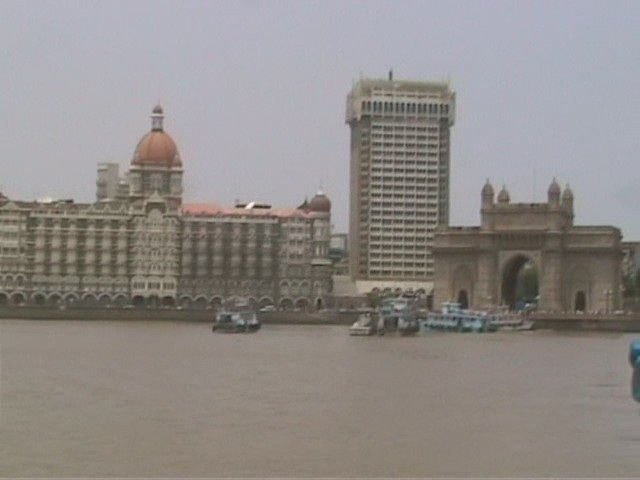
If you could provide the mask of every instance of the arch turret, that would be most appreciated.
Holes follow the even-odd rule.
[[[563,207],[568,210],[572,217],[574,213],[574,195],[568,183],[562,194],[561,202]]]
[[[482,207],[488,207],[493,205],[494,201],[494,190],[488,178],[485,184],[482,189],[481,196],[481,203]]]
[[[498,195],[498,203],[505,204],[510,202],[510,196],[508,190],[507,190],[505,185],[504,184]]]
[[[555,177],[554,177],[548,189],[548,202],[550,205],[557,206],[560,204],[560,199],[561,191],[560,186],[557,182]]]

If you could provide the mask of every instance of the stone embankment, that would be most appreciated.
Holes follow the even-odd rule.
[[[24,306],[20,307],[0,307],[0,319],[61,320],[91,320],[164,321],[208,322],[213,322],[214,316],[214,310],[145,309],[97,308],[72,308],[66,309],[41,307]],[[287,312],[259,312],[258,317],[263,324],[293,324],[308,325],[312,324],[337,325],[350,325],[356,320],[357,313],[326,312],[310,313],[285,311]]]
[[[143,309],[89,308],[73,308],[65,309],[45,307],[24,306],[20,307],[0,307],[0,319],[66,320],[170,321],[199,322],[213,322],[214,310]],[[612,314],[594,314],[548,313],[534,312],[528,317],[533,323],[533,328],[537,330],[591,331],[612,332],[640,332],[640,313],[618,315]],[[326,311],[312,313],[286,311],[282,312],[259,312],[258,316],[261,322],[265,324],[309,325],[351,325],[357,317],[357,312],[338,312]]]
[[[640,314],[636,313],[622,314],[602,314],[554,313],[548,313],[534,312],[528,318],[533,321],[533,329],[543,329],[572,331],[591,331],[614,332],[640,332]]]

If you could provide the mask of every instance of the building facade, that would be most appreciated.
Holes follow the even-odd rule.
[[[152,129],[138,142],[129,169],[122,178],[116,164],[98,165],[97,202],[86,204],[70,201],[18,201],[0,195],[0,304],[17,305],[26,304],[60,306],[128,306],[203,308],[218,307],[234,297],[245,297],[256,306],[276,305],[284,309],[315,309],[323,307],[332,288],[329,252],[331,203],[322,191],[299,208],[279,208],[251,203],[227,208],[211,204],[182,204],[183,165],[175,142],[164,130],[164,113],[158,105],[152,112]]]
[[[458,301],[472,308],[486,308],[498,305],[515,306],[516,278],[524,266],[535,269],[538,281],[538,309],[542,311],[567,312],[613,312],[621,305],[622,257],[621,231],[617,228],[609,226],[574,226],[574,196],[568,185],[563,192],[554,179],[548,190],[548,201],[544,203],[511,203],[508,191],[503,187],[496,199],[492,185],[487,181],[481,192],[481,226],[445,228],[438,231],[434,248],[436,262],[435,295],[436,306],[445,301]]]
[[[391,72],[388,80],[363,79],[357,82],[347,97],[346,122],[351,129],[350,176],[349,268],[351,277],[357,282],[376,281],[382,285],[385,281],[422,283],[432,280],[434,273],[432,249],[435,230],[440,225],[447,225],[449,221],[450,130],[455,121],[455,95],[446,83],[393,80]]]

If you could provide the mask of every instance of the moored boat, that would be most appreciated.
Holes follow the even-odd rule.
[[[428,312],[426,319],[422,320],[420,327],[422,332],[437,331],[476,332],[485,332],[495,330],[491,325],[490,320],[486,312],[462,309],[460,304],[453,302],[446,302],[442,304],[441,312]]]
[[[244,302],[238,302],[230,310],[226,310],[216,315],[212,328],[213,332],[234,333],[248,333],[255,332],[260,329],[261,324],[255,312],[249,308],[248,304]]]
[[[373,335],[376,331],[377,324],[370,313],[364,313],[359,315],[357,320],[353,323],[349,329],[349,334],[353,336],[368,336]]]
[[[409,335],[417,333],[420,327],[417,317],[416,309],[412,301],[406,298],[394,298],[384,300],[379,310],[379,317],[377,331],[378,335],[392,334]]]
[[[421,321],[421,331],[426,332],[435,330],[461,332],[493,332],[499,330],[528,330],[532,328],[533,322],[527,321],[522,313],[509,311],[506,307],[499,307],[487,310],[474,310],[462,309],[460,304],[455,302],[443,302],[440,312],[428,312],[426,319]]]
[[[526,321],[525,315],[523,312],[509,311],[505,305],[500,307],[497,307],[487,310],[487,315],[489,319],[491,327],[495,330],[502,329],[526,329],[532,325],[532,323]]]

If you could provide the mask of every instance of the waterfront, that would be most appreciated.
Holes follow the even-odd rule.
[[[0,325],[0,476],[86,477],[105,476],[367,476],[636,476],[640,468],[637,452],[640,443],[639,406],[630,398],[629,334],[558,333],[541,331],[486,334],[441,334],[411,338],[354,338],[341,326],[266,325],[257,335],[213,335],[207,323],[99,321],[29,321],[1,320]]]

